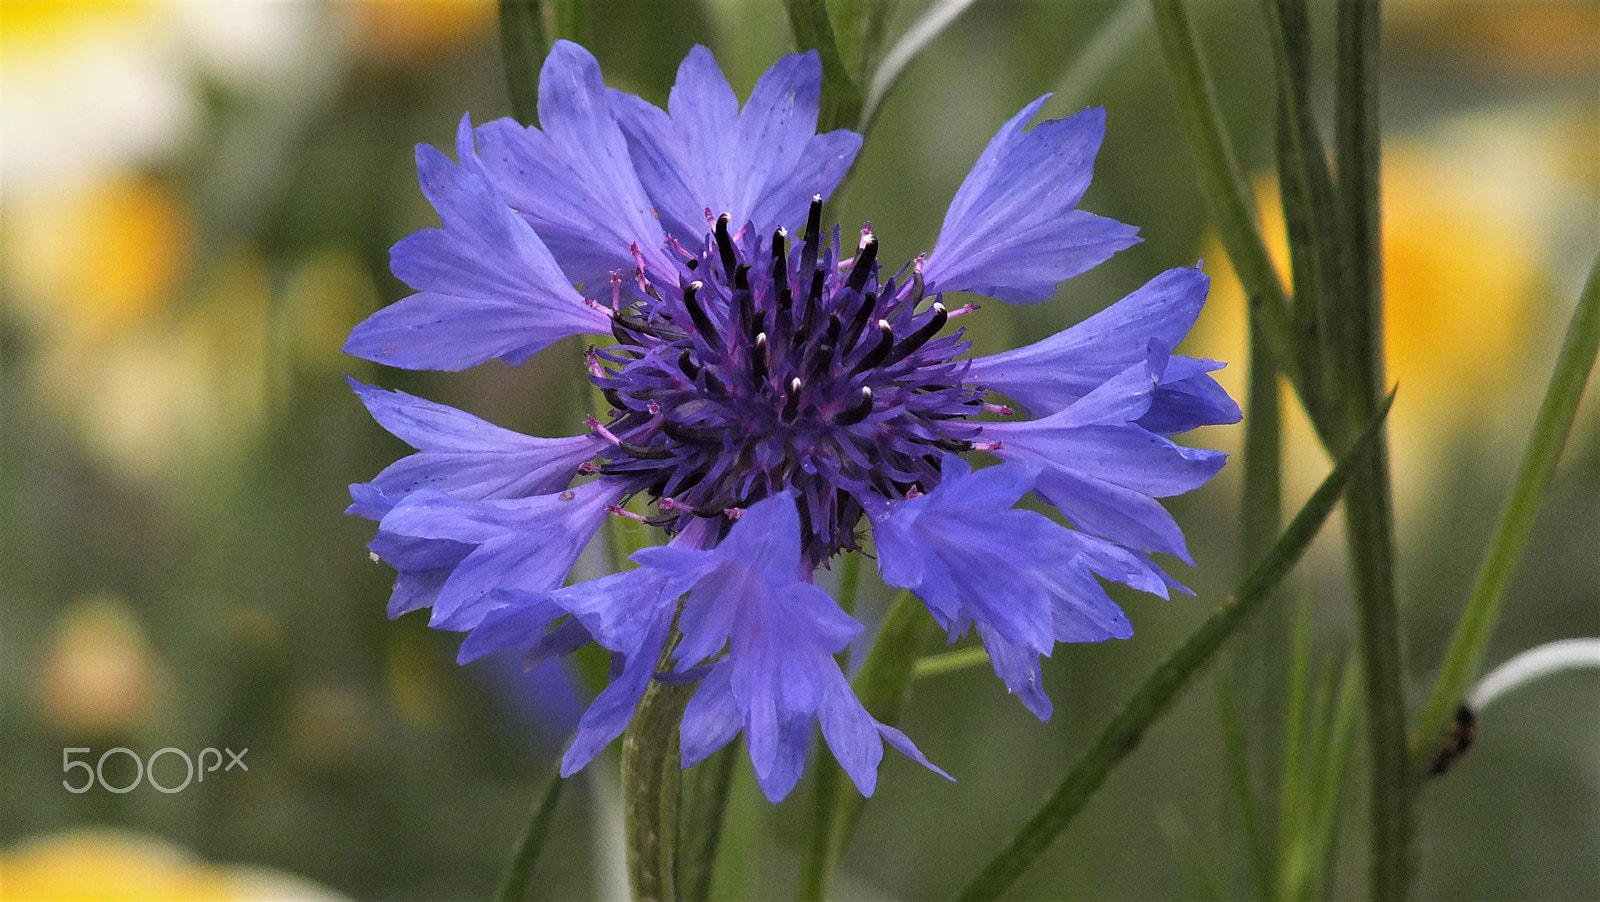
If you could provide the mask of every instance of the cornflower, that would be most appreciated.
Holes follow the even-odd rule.
[[[682,765],[689,767],[744,733],[759,785],[776,802],[801,775],[813,722],[862,794],[872,794],[884,740],[932,769],[909,738],[864,710],[835,657],[864,631],[814,579],[840,555],[864,552],[865,525],[884,581],[914,591],[952,641],[976,629],[1001,680],[1041,719],[1052,709],[1041,687],[1040,658],[1060,643],[1130,636],[1131,625],[1101,584],[1110,580],[1164,597],[1179,585],[1150,559],[1157,551],[1190,561],[1181,531],[1157,499],[1199,487],[1223,465],[1222,453],[1181,447],[1168,437],[1199,425],[1237,422],[1239,410],[1208,374],[1223,364],[1172,353],[1202,307],[1208,280],[1197,268],[1172,269],[1092,318],[1031,346],[975,359],[954,321],[977,308],[945,306],[948,293],[968,292],[1026,305],[1138,240],[1135,228],[1078,209],[1105,127],[1098,108],[1026,129],[1048,94],[1004,124],[955,195],[933,251],[889,273],[869,225],[847,243],[822,224],[823,203],[853,162],[862,138],[845,130],[816,134],[821,75],[816,54],[786,56],[761,77],[743,109],[707,49],[697,46],[682,63],[666,110],[604,86],[597,61],[578,45],[559,41],[542,67],[538,129],[504,119],[458,129],[456,163],[426,144],[416,151],[422,188],[443,221],[396,244],[391,267],[416,292],[355,327],[345,351],[393,367],[458,371],[494,359],[517,365],[563,337],[609,333],[616,343],[587,352],[589,377],[614,409],[569,438],[530,438],[421,398],[351,382],[376,420],[418,450],[352,490],[352,512],[379,522],[371,550],[397,570],[390,616],[430,606],[432,626],[466,632],[461,660],[513,648],[535,661],[595,642],[615,655],[614,677],[585,713],[561,767],[570,776],[624,731],[650,680],[696,685],[681,724]],[[565,586],[571,568],[609,516],[630,516],[661,530],[670,541],[632,554],[632,569]],[[1015,505],[1030,492],[1062,514],[1071,527]],[[963,458],[976,451],[999,461],[976,471]]]

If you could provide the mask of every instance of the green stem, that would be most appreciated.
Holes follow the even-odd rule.
[[[671,686],[651,680],[622,742],[622,780],[627,868],[634,902],[673,902],[676,898],[676,848],[681,770],[679,760],[678,730],[685,707],[693,691],[693,686]]]
[[[1562,347],[1509,496],[1439,674],[1412,737],[1411,754],[1418,772],[1427,767],[1437,750],[1438,744],[1481,664],[1483,653],[1499,616],[1511,576],[1571,430],[1586,383],[1600,353],[1600,259],[1597,259],[1571,318]]]
[[[963,13],[973,4],[976,0],[934,0],[902,35],[885,55],[868,83],[867,94],[856,130],[865,135],[874,125],[886,99],[912,62]]]
[[[1306,370],[1312,360],[1298,352],[1289,303],[1253,218],[1254,201],[1222,122],[1210,77],[1199,51],[1196,34],[1181,0],[1152,0],[1155,24],[1179,100],[1179,105],[1196,159],[1201,186],[1219,236],[1255,310],[1259,311],[1263,335],[1272,349],[1278,365],[1316,418],[1314,384]]]
[[[854,614],[857,602],[864,554],[858,551],[845,553],[840,562],[838,599],[841,609],[848,614]]]
[[[901,592],[887,615],[867,659],[851,685],[865,708],[880,723],[895,724],[909,692],[915,664],[933,624],[919,602],[910,592]],[[827,897],[830,881],[862,811],[864,800],[832,757],[824,755],[817,770],[806,859],[802,866],[801,885],[797,898],[803,902],[820,902]]]
[[[1351,555],[1366,699],[1370,769],[1371,889],[1374,900],[1404,900],[1409,884],[1412,783],[1407,742],[1400,632],[1395,574],[1393,512],[1386,442],[1382,438],[1354,478],[1346,503],[1347,540]],[[1340,358],[1330,362],[1343,388],[1344,407],[1357,423],[1376,401],[1384,381],[1380,207],[1380,130],[1378,112],[1379,13],[1377,0],[1341,0],[1338,7],[1335,130],[1336,189],[1343,218],[1346,254],[1343,296],[1332,327],[1332,346]]]
[[[914,681],[955,672],[991,662],[986,648],[975,645],[953,651],[922,657],[915,661],[912,671]]]
[[[494,897],[497,902],[519,902],[524,899],[531,881],[533,869],[541,852],[548,828],[560,798],[564,782],[558,772],[551,774],[541,792],[530,819],[507,865]]]
[[[1380,439],[1351,482],[1345,505],[1348,544],[1351,555],[1358,619],[1358,640],[1362,655],[1371,772],[1372,886],[1374,900],[1400,900],[1406,896],[1409,864],[1411,774],[1409,770],[1398,623],[1398,608],[1394,588],[1393,527],[1386,448]]]
[[[1268,554],[1240,585],[1236,593],[1150,675],[1069,772],[1043,806],[1012,840],[957,896],[958,902],[977,902],[994,899],[1004,892],[1068,825],[1117,764],[1137,746],[1143,735],[1166,711],[1180,691],[1251,613],[1257,610],[1296,563],[1333,508],[1345,486],[1364,459],[1388,411],[1387,403],[1362,437],[1341,460],[1292,521]]]
[[[556,38],[582,42],[587,38],[590,19],[587,0],[499,0],[499,32],[502,60],[511,108],[516,119],[527,125],[537,124],[538,83],[543,61]]]
[[[538,81],[543,59],[551,46],[538,0],[500,0],[499,5],[501,53],[510,104],[515,119],[525,124],[535,124],[537,120]]]

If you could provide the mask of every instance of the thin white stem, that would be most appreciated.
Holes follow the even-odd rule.
[[[1074,110],[1087,105],[1097,85],[1134,47],[1138,41],[1149,33],[1152,20],[1151,8],[1147,0],[1126,0],[1099,27],[1091,40],[1076,57],[1071,66],[1059,80],[1055,99],[1060,108]]]
[[[884,100],[911,62],[936,38],[973,4],[976,0],[936,0],[915,23],[911,25],[886,54],[874,74],[868,89],[860,119],[861,125],[858,131],[866,132],[876,117]]]
[[[1492,702],[1516,688],[1553,674],[1569,670],[1589,668],[1600,669],[1600,638],[1579,638],[1558,641],[1542,645],[1517,655],[1493,670],[1469,692],[1467,705],[1476,712],[1480,712]]]

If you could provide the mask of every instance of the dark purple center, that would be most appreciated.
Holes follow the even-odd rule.
[[[592,378],[615,408],[607,422],[594,428],[611,441],[601,472],[632,480],[631,493],[647,492],[658,504],[651,522],[673,529],[690,515],[732,519],[754,502],[791,488],[797,493],[810,568],[856,544],[854,530],[863,512],[857,497],[901,498],[936,485],[943,451],[967,451],[980,429],[965,418],[982,410],[982,391],[961,383],[967,364],[953,359],[968,348],[959,331],[939,337],[950,315],[937,299],[925,304],[922,276],[914,264],[880,284],[876,238],[865,228],[855,258],[841,270],[837,228],[828,247],[821,244],[821,199],[815,198],[802,245],[791,252],[782,228],[767,240],[731,231],[727,214],[717,219],[698,256],[683,250],[683,265],[667,285],[661,274],[641,272],[627,293],[636,299],[616,312],[613,330],[620,344],[591,355]],[[621,283],[614,279],[615,303],[622,305]]]

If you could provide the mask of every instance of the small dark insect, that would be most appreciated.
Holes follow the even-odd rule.
[[[1448,735],[1442,740],[1438,751],[1431,764],[1429,771],[1430,775],[1440,775],[1449,770],[1470,748],[1475,737],[1477,728],[1475,715],[1469,706],[1463,703],[1457,709],[1454,723]]]

